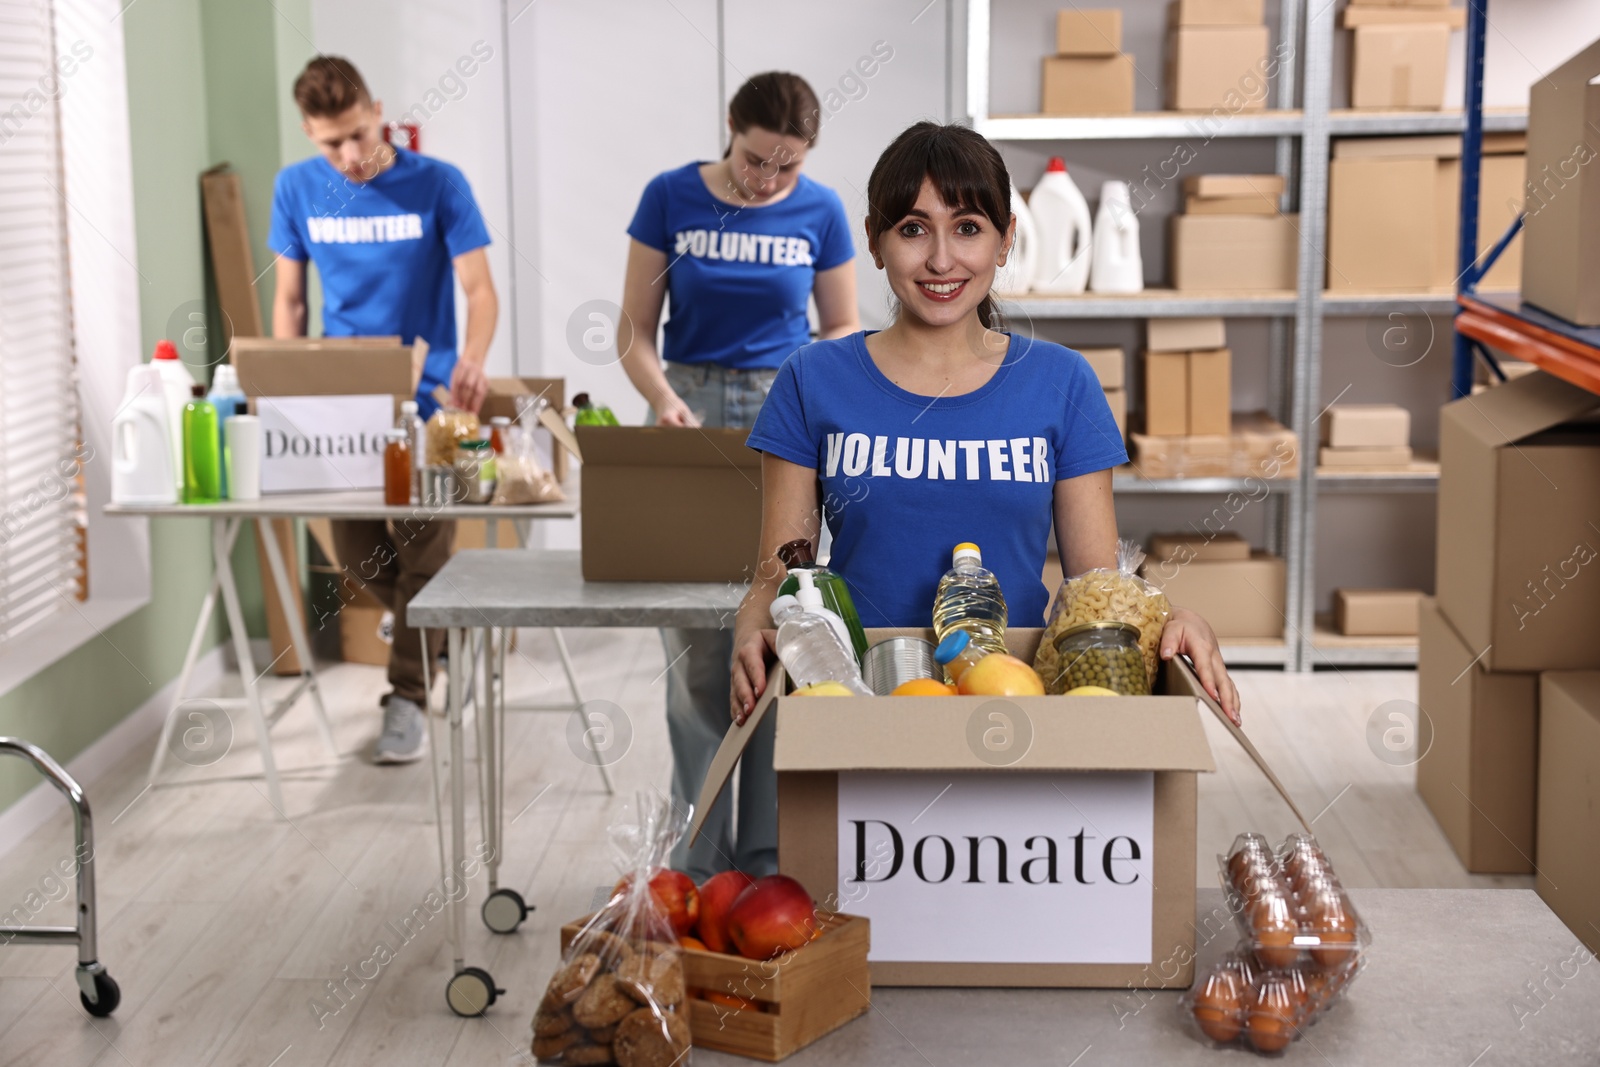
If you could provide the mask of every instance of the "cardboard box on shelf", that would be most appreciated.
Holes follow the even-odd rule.
[[[1325,411],[1320,426],[1320,440],[1322,444],[1338,448],[1349,447],[1367,448],[1405,446],[1410,441],[1410,411],[1400,405],[1387,403],[1369,404],[1333,404]]]
[[[1492,671],[1522,671],[1600,668],[1600,506],[1600,495],[1591,490],[1600,483],[1600,425],[1592,421],[1600,398],[1549,374],[1534,374],[1441,408],[1436,591],[1441,609]]]
[[[1536,890],[1548,906],[1591,951],[1600,953],[1600,672],[1548,672],[1540,676],[1539,698],[1538,787],[1536,830]]]
[[[1113,56],[1081,56],[1047,57],[1042,60],[1041,112],[1050,115],[1104,115],[1133,113],[1134,107],[1134,65],[1131,55],[1122,54]]]
[[[1103,389],[1108,390],[1123,388],[1126,384],[1125,357],[1123,349],[1116,347],[1089,347],[1078,350],[1091,367]]]
[[[1146,547],[1147,558],[1156,562],[1174,561],[1181,564],[1233,560],[1248,560],[1251,555],[1251,548],[1248,542],[1237,533],[1227,532],[1210,533],[1181,532],[1152,535]]]
[[[1559,67],[1533,82],[1530,91],[1526,177],[1526,215],[1520,289],[1523,300],[1570,322],[1587,326],[1600,325],[1600,176],[1591,164],[1597,152],[1593,131],[1600,129],[1600,43],[1598,39]]]
[[[1475,873],[1531,873],[1535,860],[1535,809],[1537,786],[1538,674],[1492,672],[1483,667],[1478,651],[1452,626],[1435,598],[1425,597],[1419,601],[1418,682],[1420,714],[1413,725],[1417,792],[1434,816],[1464,867]]]
[[[1225,320],[1219,317],[1190,318],[1155,318],[1146,320],[1146,348],[1150,351],[1179,352],[1226,347]]]
[[[993,702],[984,697],[813,699],[781,696],[762,702],[744,726],[732,727],[715,757],[695,810],[706,811],[726,784],[740,754],[767,714],[777,717],[773,758],[778,784],[779,867],[819,899],[848,901],[851,912],[870,918],[872,986],[1125,987],[1128,982],[1181,989],[1193,980],[1196,813],[1196,775],[1215,769],[1196,703],[1199,688],[1191,671],[1174,660],[1162,669],[1160,696],[1119,698],[1115,716],[1083,697],[1010,697],[1010,724],[987,718]],[[1042,631],[1012,628],[1005,637],[1012,652],[1031,663]],[[1037,873],[1052,850],[1061,856],[1061,878],[1047,885],[1019,871],[1034,858]],[[869,641],[903,633],[931,636],[931,631],[869,631]],[[980,833],[971,850],[942,846]],[[960,923],[926,922],[929,914],[964,916]],[[774,671],[768,691],[782,692],[782,669]]]
[[[1297,273],[1297,215],[1274,216],[1175,215],[1171,217],[1171,266],[1174,288],[1181,290],[1246,291],[1294,289]]]
[[[1362,25],[1353,30],[1350,100],[1353,109],[1407,109],[1440,110],[1445,104],[1445,76],[1449,53],[1450,27],[1442,22]]]
[[[1127,432],[1127,399],[1125,389],[1106,389],[1104,393],[1120,435],[1125,439]]]
[[[1284,192],[1285,180],[1280,174],[1205,174],[1186,176],[1183,183],[1185,196],[1203,198],[1232,198],[1239,197],[1268,199],[1274,202]]]
[[[1447,8],[1452,0],[1350,0],[1350,7],[1357,8],[1425,8],[1438,10]]]
[[[1061,9],[1057,16],[1057,54],[1061,56],[1112,56],[1120,54],[1122,49],[1122,12],[1120,8],[1092,9]]]
[[[563,378],[515,377],[489,378],[489,392],[480,411],[480,419],[486,424],[492,417],[506,417],[516,422],[524,409],[542,399],[546,403],[539,412],[534,436],[538,459],[555,477],[558,482],[565,482],[570,471],[569,456],[582,461],[576,437],[565,421],[565,382]]]
[[[1188,353],[1187,433],[1201,435],[1229,435],[1231,428],[1231,352],[1227,347]]]
[[[587,581],[746,582],[758,557],[761,516],[761,455],[745,447],[748,430],[656,427],[578,427],[577,436],[584,456],[581,547],[582,574]],[[846,469],[870,460],[851,446],[842,457]]]
[[[1461,139],[1460,135],[1433,135],[1362,137],[1342,137],[1332,141],[1332,159],[1414,158],[1459,159],[1461,152]],[[1525,133],[1513,131],[1488,133],[1483,136],[1482,149],[1483,155],[1522,155],[1526,152],[1527,138]]]
[[[1249,215],[1272,216],[1280,214],[1276,199],[1243,197],[1228,197],[1206,198],[1186,197],[1184,203],[1184,213],[1198,215]]]
[[[1465,8],[1414,5],[1400,6],[1365,6],[1353,3],[1343,11],[1341,25],[1350,30],[1363,26],[1426,23],[1442,24],[1452,29],[1462,29],[1465,25]]]
[[[1286,571],[1283,559],[1258,551],[1248,559],[1179,563],[1172,560],[1145,563],[1139,573],[1163,591],[1173,603],[1192,609],[1206,619],[1220,640],[1282,638],[1285,628]]]
[[[1264,110],[1267,102],[1268,30],[1264,25],[1179,25],[1169,31],[1165,66],[1167,105],[1171,110],[1202,110],[1222,109],[1228,113]]]
[[[1188,397],[1189,389],[1187,353],[1147,352],[1144,359],[1144,410],[1143,421],[1144,433],[1153,436],[1176,436],[1188,433]]]
[[[262,493],[382,488],[383,434],[394,427],[399,401],[413,397],[428,346],[419,340],[414,346],[402,346],[397,338],[366,338],[276,339],[235,337],[230,356],[253,412],[262,419]]]
[[[1392,469],[1409,467],[1413,461],[1413,451],[1409,445],[1374,447],[1336,447],[1324,446],[1320,449],[1318,462],[1320,467],[1343,469]]]
[[[1254,26],[1262,24],[1264,16],[1264,0],[1173,0],[1168,6],[1168,20],[1170,25],[1181,26]]]
[[[1419,602],[1423,595],[1420,591],[1401,589],[1355,589],[1341,588],[1334,590],[1335,627],[1339,633],[1349,636],[1415,636],[1418,631]]]
[[[1158,437],[1136,432],[1128,434],[1137,473],[1146,478],[1157,479],[1222,476],[1268,480],[1294,477],[1299,469],[1299,448],[1296,434],[1274,420],[1264,412],[1233,413],[1230,435]]]

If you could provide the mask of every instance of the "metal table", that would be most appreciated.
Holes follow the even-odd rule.
[[[459,552],[409,603],[406,621],[411,627],[448,630],[449,826],[443,815],[437,745],[433,745],[434,797],[440,836],[441,876],[454,890],[467,866],[466,851],[463,710],[468,668],[477,661],[465,652],[475,632],[481,637],[481,693],[475,718],[480,756],[479,799],[489,893],[480,910],[486,925],[496,933],[510,933],[519,926],[529,910],[518,893],[497,883],[503,840],[504,728],[504,663],[510,630],[520,627],[676,627],[712,629],[730,626],[747,587],[738,583],[681,583],[585,582],[581,577],[580,552],[535,550],[513,553],[482,551]],[[454,950],[453,973],[447,985],[447,1001],[459,1015],[482,1015],[499,994],[488,971],[464,964],[465,892],[449,892],[449,933]],[[563,643],[558,647],[588,739],[593,728]]]
[[[269,797],[280,818],[286,817],[268,731],[309,691],[318,731],[331,760],[338,756],[313,666],[303,620],[294,611],[286,611],[292,644],[301,665],[301,676],[290,692],[267,708],[263,703],[256,666],[250,650],[230,555],[242,525],[254,520],[281,605],[294,604],[289,578],[269,520],[281,518],[317,518],[358,520],[499,519],[513,521],[524,544],[529,523],[536,520],[573,518],[580,512],[576,480],[563,487],[568,499],[560,503],[496,507],[454,504],[438,508],[384,505],[381,490],[273,494],[254,501],[229,501],[206,505],[107,505],[105,515],[154,518],[202,518],[210,521],[213,577],[199,611],[174,694],[149,770],[149,784],[155,784],[182,705],[190,698],[188,689],[220,591],[245,691],[243,698],[206,698],[220,707],[242,707],[248,711],[257,737]],[[494,537],[495,523],[489,522],[489,536]]]

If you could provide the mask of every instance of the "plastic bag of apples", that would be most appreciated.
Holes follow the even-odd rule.
[[[635,803],[636,820],[610,827],[612,845],[622,876],[607,903],[587,922],[569,946],[540,1003],[533,1020],[533,1054],[542,1063],[570,1065],[615,1063],[620,1067],[665,1067],[688,1064],[691,1035],[685,1004],[686,988],[681,952],[671,918],[656,904],[651,883],[683,831],[683,823],[664,796],[640,796]]]

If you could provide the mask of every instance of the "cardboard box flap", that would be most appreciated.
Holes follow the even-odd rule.
[[[1557,90],[1567,88],[1583,88],[1600,76],[1600,40],[1596,40],[1557,68],[1543,75],[1539,80]]]
[[[775,661],[770,667],[766,686],[752,711],[743,724],[732,725],[720,745],[708,770],[694,808],[688,832],[688,840],[691,845],[698,839],[705,820],[712,807],[731,779],[734,769],[755,732],[764,720],[778,694],[786,685],[786,676],[781,663]]]
[[[1600,397],[1548,374],[1530,374],[1478,395],[1453,401],[1443,407],[1443,418],[1485,446],[1492,448],[1514,443],[1580,418],[1600,408]]]
[[[249,397],[282,396],[372,395],[387,394],[406,399],[414,396],[429,346],[419,337],[412,346],[403,346],[399,337],[301,338],[284,339],[236,337],[231,347],[231,361],[237,370],[243,392]]]
[[[761,454],[746,447],[749,430],[722,428],[643,427],[610,427],[580,426],[576,432],[584,462],[589,466],[662,467],[733,467],[760,470]]]

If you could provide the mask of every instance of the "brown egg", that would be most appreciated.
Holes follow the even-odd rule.
[[[1354,913],[1343,893],[1331,887],[1323,887],[1307,901],[1307,931],[1319,939],[1319,944],[1310,950],[1315,965],[1326,971],[1335,969],[1351,961],[1357,951],[1357,928]]]
[[[1251,1045],[1261,1052],[1276,1052],[1286,1047],[1296,1034],[1294,1006],[1287,979],[1280,975],[1265,975],[1257,986],[1246,1016],[1246,1031]]]
[[[1306,981],[1305,974],[1301,969],[1297,968],[1284,973],[1295,1020],[1298,1025],[1306,1021],[1313,1012],[1309,987]]]
[[[1289,899],[1280,893],[1262,895],[1249,914],[1255,955],[1268,969],[1286,969],[1293,966],[1299,956],[1299,949],[1293,944],[1300,931],[1300,925],[1291,912]]]
[[[1195,993],[1192,1011],[1197,1024],[1206,1036],[1219,1043],[1228,1043],[1240,1034],[1246,986],[1242,986],[1233,972],[1227,969],[1217,969],[1206,976]]]

